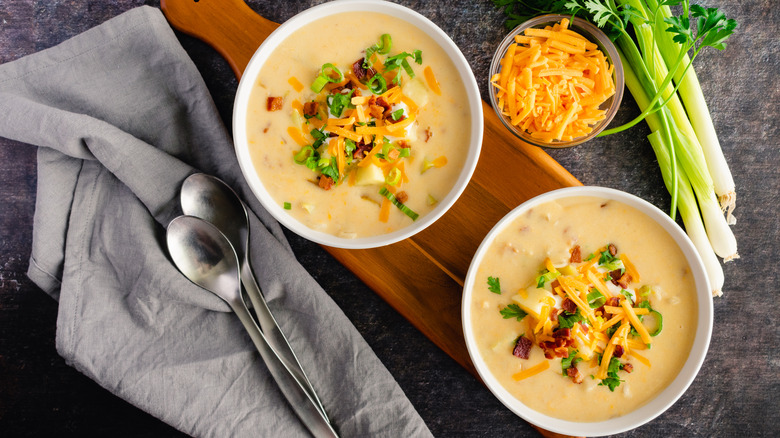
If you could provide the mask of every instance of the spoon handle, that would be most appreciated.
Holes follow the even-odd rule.
[[[316,438],[338,438],[338,435],[324,416],[319,406],[312,398],[285,363],[271,346],[252,317],[243,301],[239,298],[236,302],[228,302],[231,308],[241,321],[283,394],[304,424]]]
[[[256,281],[249,263],[249,257],[248,253],[244,256],[241,266],[241,280],[254,308],[259,325],[267,341],[274,349],[280,358],[317,405],[325,419],[329,421],[327,414],[309,379],[295,353],[270,310],[259,286]]]

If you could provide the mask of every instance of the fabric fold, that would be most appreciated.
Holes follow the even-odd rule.
[[[56,348],[67,362],[112,392],[183,431],[196,436],[308,436],[283,397],[238,320],[218,298],[189,282],[171,263],[164,245],[164,225],[180,212],[178,196],[183,178],[198,170],[220,177],[235,189],[249,207],[252,264],[270,306],[302,362],[334,424],[343,436],[430,436],[428,430],[395,381],[334,302],[296,260],[279,226],[253,197],[241,174],[230,139],[199,74],[158,9],[140,6],[55,47],[0,66],[0,136],[39,146],[37,199],[29,277],[59,302]]]

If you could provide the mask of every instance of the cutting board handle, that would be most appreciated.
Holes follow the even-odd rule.
[[[279,25],[264,18],[257,14],[242,0],[161,0],[161,8],[170,24],[177,30],[206,42],[216,50],[226,59],[237,78],[240,78],[246,66],[257,48]]]

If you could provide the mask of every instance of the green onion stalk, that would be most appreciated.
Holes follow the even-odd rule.
[[[721,207],[726,211],[729,224],[733,224],[737,221],[732,214],[736,204],[736,195],[734,181],[724,156],[697,76],[694,70],[689,68],[692,61],[685,53],[681,65],[674,73],[674,80],[678,84],[680,97],[688,111],[690,121],[702,146],[708,168],[711,174]],[[655,38],[665,62],[671,64],[673,58],[677,56],[682,49],[681,45],[673,40],[671,33],[665,31],[668,26],[664,20],[673,16],[668,5],[659,5],[658,0],[646,0],[646,8],[659,11],[655,16]]]
[[[665,185],[670,192],[675,188],[678,193],[678,208],[687,233],[698,252],[704,264],[711,286],[713,296],[720,296],[724,281],[724,274],[711,245],[697,206],[697,202],[689,181],[684,171],[680,168],[680,163],[673,165],[670,152],[671,148],[665,141],[661,134],[662,126],[660,114],[654,113],[647,116],[646,121],[652,132],[648,137],[659,164]],[[640,108],[645,110],[651,101],[633,70],[630,66],[624,69],[624,76],[626,85]],[[621,51],[621,58],[625,59]]]
[[[651,26],[647,24],[648,16],[643,17],[636,13],[629,18],[642,51],[641,59],[631,59],[629,64],[634,67],[644,65],[645,69],[638,77],[646,94],[654,96],[649,103],[652,107],[644,108],[643,114],[650,109],[656,109],[656,104],[661,98],[665,98],[661,112],[670,114],[674,123],[670,124],[671,133],[661,131],[663,143],[671,146],[674,153],[670,153],[671,165],[674,174],[678,157],[680,166],[693,188],[711,245],[715,252],[726,261],[738,258],[736,239],[723,216],[706,159],[696,134],[684,109],[671,83],[674,72],[670,73],[656,43]],[[624,33],[616,41],[625,53],[636,54],[636,46],[631,38]],[[628,5],[635,11],[648,12],[641,0],[617,0]],[[671,175],[673,200],[677,200],[678,194],[674,187],[678,182],[676,175]],[[674,65],[681,63],[686,53],[678,50]],[[655,88],[652,84],[660,84]]]

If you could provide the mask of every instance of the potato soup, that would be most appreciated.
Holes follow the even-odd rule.
[[[465,88],[453,63],[446,54],[427,34],[402,20],[388,15],[362,12],[348,12],[328,16],[298,30],[280,44],[265,63],[253,87],[249,103],[247,137],[254,167],[272,198],[299,221],[310,228],[343,238],[356,238],[386,234],[402,228],[434,209],[453,187],[464,165],[472,129]]]
[[[572,197],[544,203],[534,207],[506,225],[489,245],[478,266],[472,287],[471,318],[476,345],[489,370],[506,390],[528,407],[549,416],[576,422],[597,422],[623,415],[638,408],[653,398],[672,382],[687,360],[695,335],[698,311],[693,276],[685,257],[671,236],[657,223],[637,210],[620,202],[592,197]]]

